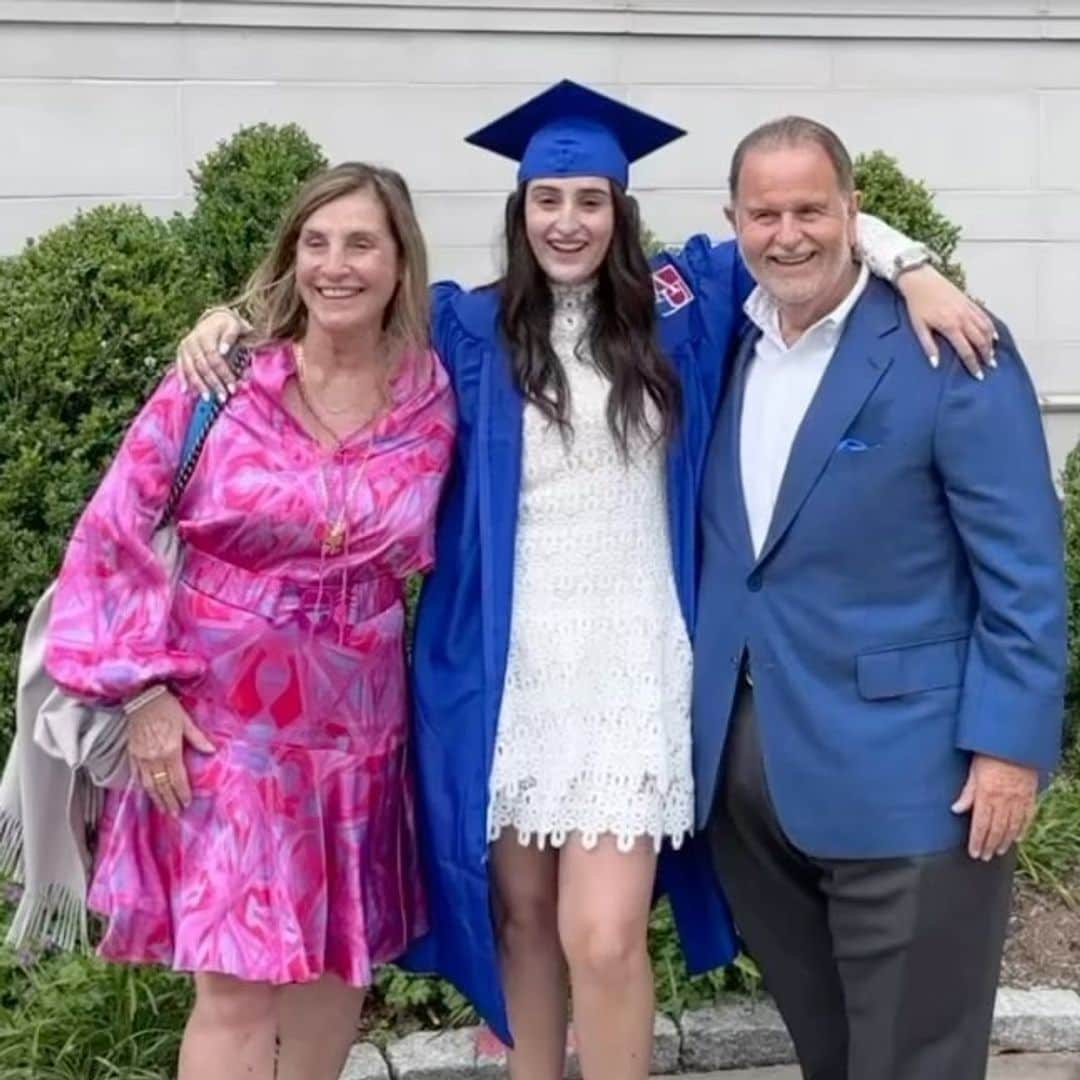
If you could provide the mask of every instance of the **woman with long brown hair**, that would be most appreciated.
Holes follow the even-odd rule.
[[[469,139],[520,163],[517,186],[506,203],[506,273],[490,287],[467,291],[449,283],[434,288],[433,340],[451,375],[460,410],[455,465],[440,511],[436,567],[422,589],[414,646],[415,724],[422,830],[432,930],[410,953],[410,963],[451,977],[503,1038],[514,1037],[509,1066],[514,1080],[556,1080],[563,1075],[568,985],[572,991],[577,1046],[587,1080],[631,1080],[647,1075],[654,1007],[645,931],[657,874],[670,895],[691,965],[700,969],[730,960],[735,938],[693,828],[689,635],[695,603],[696,490],[727,354],[751,282],[730,243],[705,256],[698,292],[689,267],[669,261],[652,272],[640,243],[637,205],[627,193],[629,163],[683,134],[676,128],[577,85],[563,82]],[[182,370],[193,384],[215,384],[213,353],[241,327],[224,312],[205,321],[180,350]],[[966,309],[967,302],[946,285],[944,307]]]
[[[405,691],[403,582],[432,564],[435,509],[455,434],[449,380],[428,344],[426,256],[408,190],[396,172],[349,163],[317,175],[300,192],[246,293],[256,327],[245,384],[212,428],[173,519],[184,548],[175,582],[155,558],[150,540],[177,471],[192,402],[173,374],[166,377],[128,431],[116,459],[74,531],[55,594],[45,662],[53,678],[72,695],[122,706],[128,715],[132,782],[107,798],[88,903],[108,920],[100,952],[117,963],[154,963],[194,973],[196,997],[180,1051],[180,1080],[337,1080],[374,966],[394,958],[427,926],[416,848]]]

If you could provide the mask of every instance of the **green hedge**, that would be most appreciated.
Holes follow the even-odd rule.
[[[964,271],[955,260],[955,253],[962,231],[935,207],[932,193],[924,182],[906,176],[895,159],[880,150],[867,155],[860,155],[854,163],[856,188],[862,193],[862,208],[927,246],[937,255],[941,271],[963,289],[966,283]]]
[[[306,179],[329,164],[322,151],[296,124],[277,126],[261,124],[246,128],[220,144],[190,172],[195,192],[195,208],[186,223],[186,239],[191,253],[212,282],[213,294],[219,301],[237,296],[265,251],[280,220],[283,209]]]
[[[1077,746],[1080,735],[1080,445],[1069,453],[1061,478],[1064,501],[1064,530],[1066,577],[1068,589],[1068,672],[1066,692],[1066,744],[1072,758],[1073,772],[1080,778]]]

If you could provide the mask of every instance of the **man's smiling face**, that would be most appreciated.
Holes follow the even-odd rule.
[[[826,151],[814,142],[802,142],[792,145],[762,145],[749,151],[742,164],[728,217],[734,227],[743,257],[755,279],[783,308],[841,301],[850,276],[856,236],[858,196],[843,192],[835,169]]]

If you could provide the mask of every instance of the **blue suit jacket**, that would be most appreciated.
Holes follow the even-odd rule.
[[[459,426],[454,462],[440,508],[434,569],[425,582],[418,609],[414,647],[414,742],[418,773],[418,810],[432,930],[411,949],[404,962],[415,970],[436,971],[451,980],[469,999],[501,1038],[510,1039],[492,925],[486,830],[489,780],[509,645],[516,527],[522,454],[523,399],[514,384],[509,359],[498,329],[499,295],[493,287],[466,292],[451,284],[434,288],[433,341],[451,375],[457,397]],[[705,238],[695,238],[680,255],[660,258],[658,289],[661,339],[682,383],[684,408],[679,430],[669,449],[666,472],[673,573],[683,614],[692,632],[697,571],[697,494],[729,349],[749,282],[731,243],[713,248]],[[704,842],[694,837],[680,851],[661,854],[659,885],[669,894],[691,971],[728,963],[737,947],[725,903],[714,882]]]
[[[999,368],[977,383],[946,349],[941,371],[930,368],[892,287],[873,279],[854,311],[795,440],[762,553],[753,556],[741,485],[738,432],[745,375],[757,333],[744,337],[710,448],[702,492],[702,570],[695,640],[694,749],[698,823],[708,818],[744,651],[749,656],[767,779],[779,820],[797,847],[820,857],[882,857],[930,852],[963,843],[969,822],[949,812],[965,780],[972,751],[985,753],[1050,770],[1059,756],[1065,663],[1065,592],[1061,524],[1034,390],[1008,331],[1000,325]]]

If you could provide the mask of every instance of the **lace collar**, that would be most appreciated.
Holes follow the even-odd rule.
[[[596,290],[596,282],[594,278],[582,283],[573,285],[550,282],[549,284],[554,303],[556,315],[587,315],[592,307]]]

